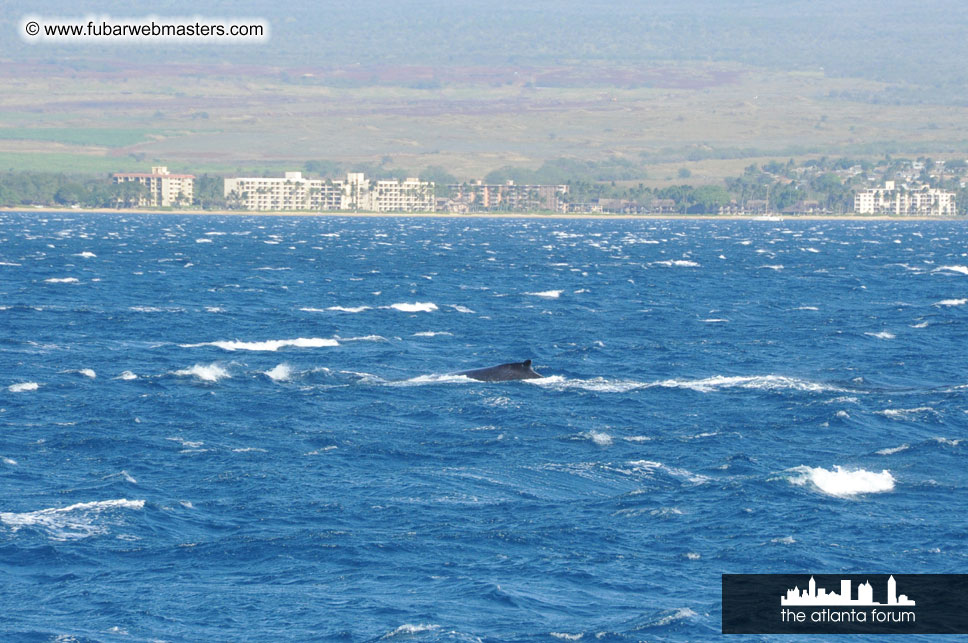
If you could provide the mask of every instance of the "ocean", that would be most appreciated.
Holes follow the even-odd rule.
[[[968,229],[963,222],[749,221],[201,216],[11,212],[0,214],[0,635],[3,641],[267,641],[294,640],[484,641],[693,641],[719,638],[723,573],[962,573],[968,560]],[[544,379],[482,383],[453,373],[528,358]]]

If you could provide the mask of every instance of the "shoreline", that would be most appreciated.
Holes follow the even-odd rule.
[[[315,212],[295,211],[206,210],[184,209],[165,210],[133,208],[112,209],[41,207],[17,207],[1,206],[0,212],[33,212],[51,214],[85,213],[134,215],[139,214],[192,216],[249,216],[337,218],[341,217],[364,218],[436,218],[459,219],[526,219],[637,220],[754,221],[779,222],[799,220],[814,221],[968,221],[968,216],[943,217],[871,215],[848,214],[842,215],[815,215],[811,214],[795,215],[752,215],[680,214],[676,213],[662,214],[565,213],[532,213],[490,212],[486,213],[390,212],[324,211]]]

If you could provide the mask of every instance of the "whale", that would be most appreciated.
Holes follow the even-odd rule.
[[[490,367],[463,371],[455,374],[481,381],[491,382],[498,381],[505,381],[542,378],[543,376],[533,370],[532,365],[532,360],[529,359],[522,362],[514,363],[508,363]]]

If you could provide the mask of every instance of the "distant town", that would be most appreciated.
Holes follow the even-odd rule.
[[[683,184],[651,189],[633,181],[589,181],[577,179],[555,184],[535,184],[483,179],[461,183],[446,173],[442,182],[420,178],[368,177],[364,172],[348,172],[339,178],[312,176],[310,171],[286,171],[280,176],[223,177],[170,172],[166,166],[152,166],[149,172],[114,173],[109,179],[82,179],[61,174],[18,172],[0,173],[0,206],[55,206],[75,208],[124,208],[229,210],[260,212],[494,213],[535,213],[763,215],[862,215],[944,217],[968,214],[968,160],[894,159],[887,157],[877,162],[826,159],[747,166],[741,176],[724,180],[725,185],[688,185],[691,172],[684,168],[678,172]]]

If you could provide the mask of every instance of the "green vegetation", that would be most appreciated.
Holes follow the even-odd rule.
[[[890,180],[923,184],[957,193],[956,199],[960,214],[968,214],[968,168],[968,160],[936,161],[929,157],[897,158],[888,155],[878,160],[822,157],[801,162],[772,160],[761,165],[749,164],[740,175],[726,178],[722,183],[700,185],[678,184],[652,188],[634,180],[598,180],[599,176],[646,176],[644,167],[619,161],[597,162],[560,158],[544,164],[536,171],[511,166],[487,175],[486,183],[501,184],[510,179],[519,185],[568,185],[568,191],[560,200],[567,205],[586,209],[596,205],[607,210],[632,212],[653,211],[656,200],[664,202],[659,211],[696,214],[761,211],[846,213],[852,210],[855,192]],[[0,206],[27,206],[132,207],[143,193],[143,185],[131,183],[113,185],[108,177],[50,172],[12,171],[0,173]],[[205,173],[196,177],[193,206],[204,210],[223,210],[231,206],[223,196],[223,176]],[[380,166],[344,164],[331,161],[307,161],[304,171],[333,178],[349,171],[373,171],[371,176],[402,177],[386,167],[393,159],[385,158]],[[430,166],[418,175],[437,184],[437,197],[452,196],[446,187],[459,183],[456,177],[441,166]],[[238,168],[235,175],[252,175],[260,172]]]

